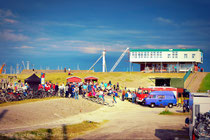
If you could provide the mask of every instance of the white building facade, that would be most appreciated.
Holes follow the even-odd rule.
[[[191,69],[191,70],[198,69],[198,65],[203,63],[203,54],[202,50],[198,49],[131,49],[130,52],[130,62],[140,64],[140,71],[149,71],[158,72],[156,71],[162,72],[166,72],[164,71],[171,72],[185,72]]]

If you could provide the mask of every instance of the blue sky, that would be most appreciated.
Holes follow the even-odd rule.
[[[31,64],[35,64],[35,68],[50,66],[51,69],[57,69],[58,67],[71,67],[76,70],[78,64],[81,69],[87,69],[96,61],[103,49],[107,49],[107,68],[108,71],[121,54],[126,47],[135,48],[201,48],[204,52],[204,62],[203,66],[205,70],[210,71],[210,67],[207,65],[210,61],[210,48],[210,0],[178,0],[174,1],[170,0],[68,0],[64,1],[52,0],[0,0],[0,64],[7,63],[7,69],[12,65],[30,60]],[[128,63],[126,57],[120,64],[117,70],[127,70]],[[96,67],[97,71],[101,71],[101,62]],[[138,70],[138,66],[136,66],[135,70]]]

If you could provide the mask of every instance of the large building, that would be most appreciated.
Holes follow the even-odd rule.
[[[155,72],[185,72],[191,69],[192,70],[197,70],[198,68],[198,64],[202,64],[203,62],[203,54],[202,50],[198,49],[131,49],[130,52],[130,62],[133,63],[140,64],[140,71]]]

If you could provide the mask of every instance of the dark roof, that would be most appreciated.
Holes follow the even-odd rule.
[[[41,79],[35,74],[33,74],[33,75],[29,77],[26,79],[25,78],[25,82],[29,82],[27,83],[32,82],[36,83],[34,82],[39,83],[41,82]]]

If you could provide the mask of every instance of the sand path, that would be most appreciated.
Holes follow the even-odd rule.
[[[113,107],[101,106],[89,101],[82,101],[85,103],[86,102],[90,104],[88,106],[93,105],[92,107],[88,107],[89,109],[79,111],[73,115],[69,115],[63,115],[62,113],[51,108],[44,111],[48,114],[48,119],[52,120],[45,122],[38,122],[46,117],[34,113],[32,118],[28,120],[15,122],[15,126],[12,125],[8,118],[19,119],[24,116],[15,115],[12,117],[10,116],[11,108],[7,107],[8,111],[0,122],[0,132],[13,132],[26,130],[30,130],[40,128],[52,128],[56,126],[60,126],[63,124],[70,124],[79,123],[85,120],[100,122],[105,120],[109,120],[108,122],[97,129],[89,132],[76,138],[77,139],[175,139],[173,138],[187,139],[187,131],[182,129],[184,125],[184,121],[187,116],[166,116],[158,115],[165,108],[151,108],[133,104],[127,101],[123,102],[117,99],[117,104]],[[50,106],[56,102],[59,104],[64,104],[61,102],[69,102],[69,99],[60,99],[57,101],[53,100],[49,101],[43,101],[51,104],[45,106]],[[181,110],[175,107],[170,111],[179,111]],[[34,105],[26,104],[21,106],[28,106],[32,107]],[[22,112],[29,112],[27,111],[23,109]],[[60,114],[55,115],[54,111]],[[5,121],[10,122],[10,123],[5,124]],[[64,114],[65,114],[66,110],[64,110]],[[42,114],[46,114],[43,111]],[[86,106],[88,105],[83,105],[83,107]],[[94,108],[92,110],[89,108]],[[29,113],[28,115],[33,115]],[[76,104],[74,108],[77,106]],[[46,112],[50,112],[49,114]],[[36,104],[36,102],[33,103]]]
[[[191,93],[194,93],[198,91],[200,87],[200,85],[205,77],[208,73],[209,72],[196,72],[192,74],[191,74],[186,81],[184,85],[185,88],[189,90],[190,90]]]

